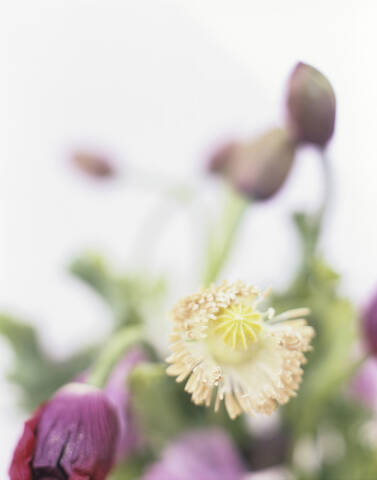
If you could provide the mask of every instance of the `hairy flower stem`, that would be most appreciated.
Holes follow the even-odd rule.
[[[91,384],[99,388],[103,388],[106,384],[109,377],[114,367],[121,357],[134,346],[143,342],[142,329],[139,327],[127,327],[114,335],[105,346],[94,365],[92,370],[88,377],[87,383]]]
[[[227,259],[233,244],[244,213],[250,201],[241,196],[232,189],[228,189],[224,208],[220,219],[218,223],[212,226],[207,243],[205,262],[203,271],[202,282],[203,286],[207,287],[217,279]]]

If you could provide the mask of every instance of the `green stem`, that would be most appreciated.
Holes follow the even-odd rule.
[[[216,280],[227,259],[246,208],[251,203],[247,199],[241,196],[232,189],[228,189],[225,207],[221,217],[219,223],[213,226],[209,235],[206,252],[205,266],[204,267],[202,281],[203,286],[208,286]]]
[[[323,196],[319,207],[315,212],[306,214],[298,213],[295,216],[296,225],[301,233],[303,249],[301,265],[294,281],[294,290],[299,285],[304,283],[311,268],[313,259],[316,257],[318,243],[323,226],[323,222],[333,195],[333,185],[331,169],[331,164],[324,150],[321,153],[320,162],[323,180]]]
[[[88,378],[87,382],[102,389],[106,385],[108,378],[114,367],[121,357],[135,345],[141,343],[143,339],[141,328],[137,327],[127,327],[115,334],[113,338],[111,338],[104,348],[94,366]]]
[[[328,210],[330,203],[331,205],[333,194],[333,178],[331,166],[331,162],[327,155],[326,150],[321,151],[321,163],[323,179],[324,187],[324,192],[322,204],[318,212],[318,217],[322,220]]]

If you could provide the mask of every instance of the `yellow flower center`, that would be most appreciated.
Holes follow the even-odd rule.
[[[243,303],[229,305],[227,308],[221,310],[213,322],[212,332],[218,335],[220,335],[224,343],[233,349],[240,348],[247,349],[250,344],[258,340],[259,334],[262,330],[261,315],[259,312],[255,311],[251,305]]]

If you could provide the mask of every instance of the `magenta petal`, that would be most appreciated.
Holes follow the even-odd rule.
[[[25,424],[23,434],[18,443],[14,452],[11,464],[9,470],[9,476],[11,480],[32,480],[32,471],[30,465],[34,451],[36,442],[36,429],[43,410],[43,406],[34,413],[34,414]]]
[[[361,367],[359,371],[356,375],[351,383],[351,390],[354,395],[363,403],[370,408],[377,409],[377,361],[375,358],[371,358]]]

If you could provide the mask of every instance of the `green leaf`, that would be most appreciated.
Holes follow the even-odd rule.
[[[134,409],[139,418],[139,422],[154,452],[157,456],[161,449],[178,435],[191,429],[215,426],[221,427],[231,435],[236,444],[243,447],[250,442],[250,435],[241,416],[235,420],[230,419],[223,404],[217,413],[211,408],[193,405],[189,393],[184,391],[184,385],[176,382],[173,378],[166,375],[166,365],[159,363],[146,363],[136,366],[129,378],[129,385],[132,395]]]
[[[181,388],[172,378],[167,376],[165,372],[166,366],[159,363],[144,363],[135,367],[129,378],[129,386],[132,393],[132,400],[135,412],[139,419],[139,423],[145,435],[153,449],[158,452],[161,448],[179,433],[187,428],[189,424],[195,419],[195,411],[193,416],[189,422],[188,413],[194,411],[187,403],[190,397],[185,398],[182,394]],[[185,406],[187,410],[185,413]]]
[[[355,340],[355,330],[356,316],[355,311],[351,303],[344,299],[335,299],[323,313],[321,325],[321,354],[310,370],[305,373],[305,378],[300,390],[297,400],[292,402],[291,408],[292,413],[295,418],[295,428],[299,435],[309,431],[315,430],[322,413],[326,409],[329,402],[338,395],[342,393],[344,383],[356,372],[350,353]]]
[[[166,282],[163,277],[157,278],[151,278],[147,275],[138,274],[128,275],[115,273],[104,259],[97,253],[89,252],[78,257],[71,263],[70,270],[75,276],[85,283],[101,296],[113,312],[116,323],[116,328],[121,328],[127,325],[134,325],[142,323],[144,317],[147,311],[153,308],[158,308],[163,295],[166,290]]]
[[[53,359],[42,346],[36,331],[32,326],[8,315],[0,314],[0,333],[9,342],[14,354],[13,363],[7,376],[10,382],[18,386],[20,393],[20,405],[27,410],[32,410],[45,401],[62,385],[72,380],[79,374],[86,370],[94,357],[95,348],[89,348],[81,352],[76,353],[63,360]]]
[[[109,476],[109,480],[133,480],[141,478],[141,476],[146,467],[151,461],[152,459],[150,455],[146,455],[142,456],[133,456],[125,461],[117,465],[111,472]]]

